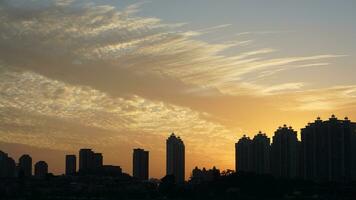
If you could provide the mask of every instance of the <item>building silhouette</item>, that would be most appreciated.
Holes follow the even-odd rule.
[[[297,136],[297,132],[292,129],[292,127],[287,127],[285,124],[283,127],[279,127],[275,132],[273,137],[273,141],[271,147],[271,170],[272,174],[276,177],[287,178],[293,178],[297,177],[297,161],[298,153],[297,149],[298,143]]]
[[[144,150],[145,149],[136,148],[138,149],[134,149],[133,154],[133,177],[137,178],[141,180],[148,180],[149,176],[149,152]]]
[[[86,149],[80,149],[79,152],[79,169],[78,174],[80,175],[107,176],[116,177],[121,176],[123,175],[122,170],[120,166],[108,165],[103,165],[103,157],[102,153],[97,153],[90,149],[84,148]]]
[[[76,155],[66,155],[65,160],[66,165],[65,168],[65,175],[72,175],[76,173]]]
[[[93,162],[93,169],[100,169],[103,165],[103,157],[101,153],[94,153]]]
[[[252,145],[252,140],[248,137],[245,135],[243,135],[243,137],[239,139],[237,143],[235,143],[235,165],[236,171],[247,172],[251,172],[252,170],[252,148],[251,143]]]
[[[356,181],[356,123],[350,121],[347,117],[340,121],[333,115],[328,120],[324,121],[318,117],[314,122],[308,123],[305,127],[301,129],[301,142],[297,138],[297,132],[285,125],[276,129],[270,145],[270,138],[261,131],[251,139],[244,134],[235,145],[235,163],[236,171],[241,172],[251,172],[257,174],[267,174],[271,173],[274,177],[291,179],[298,178],[320,182],[330,181],[337,182],[345,182]],[[124,177],[129,175],[122,173],[121,166],[107,165],[103,165],[103,155],[90,149],[80,149],[79,154],[79,175],[94,177]],[[168,179],[180,184],[184,183],[185,179],[185,146],[181,138],[172,133],[166,141],[166,171]],[[5,153],[0,150],[0,178],[29,177],[32,175],[32,160],[31,156],[26,154],[21,156],[17,168],[14,160]],[[133,176],[138,179],[143,180],[148,180],[149,176],[149,152],[142,149],[138,148],[133,150]],[[204,168],[200,169],[196,167],[192,172],[190,183],[200,183],[211,180],[219,174],[219,170],[215,168],[208,170]],[[77,173],[77,168],[76,155],[66,155],[65,160],[65,175],[72,175]],[[48,167],[47,163],[43,161],[39,161],[34,165],[35,177],[45,177],[48,173]],[[242,173],[242,177],[251,173]],[[224,176],[228,173],[223,172]]]
[[[3,178],[11,178],[16,176],[16,164],[14,160],[5,153],[1,151],[0,152],[0,177]]]
[[[46,177],[47,173],[48,175],[48,164],[44,161],[40,161],[36,163],[35,166],[35,177],[39,178],[43,178]]]
[[[215,166],[211,169],[206,170],[206,168],[198,169],[200,168],[196,167],[192,170],[192,173],[189,182],[193,184],[200,184],[204,182],[208,182],[216,180],[220,175],[220,170],[218,169]]]
[[[343,120],[339,120],[333,115],[327,121],[323,121],[318,117],[313,123],[309,123],[306,127],[301,130],[301,171],[303,179],[319,181],[344,181],[355,180],[356,176],[356,123],[351,122],[347,117]]]
[[[19,168],[19,176],[29,177],[32,176],[32,159],[30,155],[26,154],[23,154],[19,159],[18,170]]]
[[[253,172],[257,174],[266,174],[270,173],[270,139],[266,135],[261,132],[259,132],[252,140],[244,134],[242,138],[238,139],[240,140],[235,144],[235,165],[236,171],[249,172]]]
[[[173,175],[175,178],[175,182],[178,183],[184,183],[185,177],[185,147],[183,141],[173,133],[172,133],[166,141],[166,174],[169,175]]]
[[[94,162],[94,152],[90,149],[80,149],[79,154],[79,172],[87,172],[93,170],[95,165]]]
[[[260,131],[257,135],[255,135],[251,143],[251,164],[251,171],[257,174],[266,174],[270,173],[270,138],[268,138],[265,134]]]
[[[108,165],[104,165],[99,169],[101,170],[97,170],[96,174],[98,175],[105,176],[121,176],[122,174],[122,168],[120,166]]]

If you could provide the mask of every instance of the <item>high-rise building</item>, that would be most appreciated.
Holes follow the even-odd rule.
[[[16,164],[14,160],[5,153],[1,151],[0,152],[0,177],[15,177],[16,175]]]
[[[169,175],[174,175],[176,183],[184,183],[185,177],[185,147],[183,141],[173,133],[172,133],[166,141],[166,174]]]
[[[107,165],[103,165],[101,169],[99,170],[99,174],[106,176],[121,176],[122,174],[122,170],[120,166]]]
[[[76,155],[66,155],[65,160],[66,158],[66,163],[65,174],[68,175],[72,175],[76,173]]]
[[[297,134],[292,128],[285,125],[283,127],[279,127],[275,132],[273,137],[273,141],[271,147],[271,170],[272,174],[276,177],[289,178],[295,178],[297,175],[297,160],[298,154],[297,147],[298,143]]]
[[[218,169],[214,166],[212,169],[208,169],[208,171],[206,168],[200,169],[197,167],[195,167],[192,171],[191,176],[189,182],[193,184],[200,184],[204,182],[207,182],[216,180],[220,175],[220,170]]]
[[[82,172],[87,172],[94,169],[95,164],[94,163],[94,152],[90,149],[80,149],[79,154],[79,171]]]
[[[23,155],[19,158],[19,166],[18,164],[19,170],[19,176],[29,177],[32,176],[32,158],[27,154]]]
[[[343,120],[339,120],[333,115],[327,121],[323,121],[319,118],[312,123],[310,123],[304,128],[301,131],[302,175],[304,179],[320,181],[341,181],[345,180],[347,181],[351,179],[355,180],[356,176],[356,123],[351,122],[347,117]]]
[[[245,172],[251,172],[252,170],[252,153],[251,144],[252,142],[250,138],[245,135],[243,135],[243,137],[239,139],[240,140],[236,143],[235,144],[235,169],[236,171]]]
[[[93,160],[94,158],[93,162],[94,164],[93,168],[96,169],[100,169],[103,165],[103,158],[102,153],[94,153],[94,157]]]
[[[46,177],[46,176],[48,173],[48,164],[44,161],[40,161],[36,163],[35,166],[35,177],[42,178]]]
[[[138,149],[134,149],[133,154],[133,176],[141,180],[148,180],[149,176],[149,152],[139,148]]]
[[[251,160],[252,158],[251,163],[252,171],[256,173],[257,174],[266,174],[270,173],[270,138],[267,137],[265,133],[260,132],[256,135],[255,135],[251,143],[251,155],[252,153]]]

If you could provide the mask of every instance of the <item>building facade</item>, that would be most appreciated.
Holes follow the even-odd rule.
[[[174,175],[176,183],[184,183],[185,177],[185,146],[183,142],[180,137],[177,137],[173,132],[166,141],[166,174],[169,175]]]
[[[100,169],[103,165],[103,157],[102,153],[94,153],[93,161],[94,167],[93,165],[93,169]]]
[[[19,176],[29,177],[32,176],[32,160],[31,156],[30,156],[27,154],[23,155],[19,158],[18,170],[19,168]]]
[[[252,147],[251,149],[252,140],[248,137],[245,135],[243,135],[243,137],[239,139],[237,143],[235,143],[235,170],[239,172],[251,172],[252,170]]]
[[[271,170],[272,174],[276,177],[285,178],[296,178],[297,176],[298,166],[297,162],[298,154],[298,145],[297,132],[292,129],[292,127],[287,127],[285,124],[283,127],[279,127],[275,132],[273,137],[273,141],[271,147]]]
[[[338,120],[333,114],[327,121],[323,121],[319,118],[312,123],[309,123],[306,127],[301,130],[301,151],[302,155],[301,160],[302,177],[307,180],[324,181],[344,181],[355,180],[356,176],[356,123],[351,122],[347,117],[343,120]]]
[[[1,151],[0,152],[0,177],[3,178],[11,178],[16,176],[16,164],[14,160],[5,153]]]
[[[66,155],[66,163],[65,174],[68,175],[74,175],[76,172],[76,155]]]
[[[251,171],[257,174],[269,174],[270,172],[270,138],[267,137],[265,133],[260,132],[256,135],[255,135],[251,143],[251,155],[252,153],[251,159],[252,157],[251,164]]]
[[[39,178],[43,178],[46,177],[47,173],[48,175],[48,164],[44,161],[40,161],[36,163],[35,166],[35,177]]]
[[[204,182],[208,182],[216,180],[219,176],[220,178],[220,170],[218,169],[214,166],[212,169],[208,169],[208,170],[205,168],[200,169],[197,167],[195,167],[192,171],[191,176],[189,182],[193,184],[200,184]]]
[[[79,154],[79,172],[87,172],[94,169],[94,152],[90,149],[80,149]]]
[[[138,149],[134,149],[133,154],[133,177],[134,177],[141,180],[148,180],[149,176],[149,152],[139,148]]]

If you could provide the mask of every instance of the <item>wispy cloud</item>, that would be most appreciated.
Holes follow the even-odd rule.
[[[274,34],[288,33],[292,33],[296,31],[291,31],[287,30],[289,31],[284,30],[286,31],[280,30],[265,30],[263,31],[251,31],[247,32],[249,31],[238,33],[237,32],[236,36],[242,36],[255,35],[259,35]]]
[[[221,24],[223,25],[219,25],[211,27],[201,29],[197,30],[198,32],[207,33],[221,29],[224,29],[229,27],[233,24]]]
[[[356,85],[350,85],[346,86],[336,86],[327,88],[319,89],[314,89],[301,91],[294,94],[289,95],[294,98],[296,102],[291,102],[285,105],[286,106],[282,108],[286,110],[303,111],[329,111],[347,109],[352,109],[356,107]]]
[[[338,58],[345,55],[319,55],[272,58],[266,58],[268,54],[277,51],[271,48],[266,48],[243,52],[233,56],[224,56],[223,51],[241,45],[248,45],[249,41],[232,41],[212,44],[192,38],[194,36],[219,29],[226,28],[231,24],[225,24],[204,29],[181,32],[171,25],[161,23],[161,19],[136,17],[132,16],[140,7],[142,3],[132,5],[121,11],[108,5],[100,6],[82,4],[82,6],[71,7],[70,3],[65,10],[60,0],[61,8],[55,4],[50,7],[51,12],[48,12],[48,8],[27,14],[22,14],[22,18],[18,19],[16,10],[3,10],[1,27],[2,35],[1,41],[3,59],[10,65],[19,65],[39,71],[59,60],[65,65],[79,64],[86,65],[101,62],[101,71],[111,73],[114,68],[129,69],[134,73],[148,73],[160,76],[168,76],[174,79],[178,79],[186,84],[190,84],[218,89],[222,93],[229,95],[241,95],[240,89],[243,84],[250,83],[257,84],[258,77],[265,77],[283,71],[291,69],[290,65],[297,65],[304,68],[320,66],[320,63],[327,64],[326,59]],[[12,57],[15,53],[22,56],[23,62],[31,62],[31,65],[18,63],[18,59]],[[255,81],[244,77],[248,74],[255,74]],[[269,89],[261,88],[267,84],[262,84],[255,88]],[[270,84],[265,87],[278,87]],[[265,92],[256,91],[257,95]],[[22,10],[28,5],[24,3]],[[263,33],[271,33],[271,31],[263,31]]]
[[[24,144],[53,149],[70,150],[88,145],[96,147],[109,146],[114,146],[132,137],[129,133],[145,133],[147,138],[149,134],[164,137],[172,131],[178,132],[185,140],[186,144],[193,144],[192,151],[201,147],[198,143],[202,143],[200,135],[204,133],[204,146],[211,148],[219,154],[219,150],[213,142],[218,140],[222,144],[232,140],[233,138],[232,132],[220,124],[212,122],[206,119],[207,114],[194,111],[188,108],[177,106],[159,101],[153,101],[137,96],[132,96],[124,98],[113,98],[97,90],[87,87],[69,85],[59,81],[53,80],[31,72],[7,70],[1,66],[0,80],[0,114],[1,118],[0,123],[0,141]],[[199,150],[202,154],[206,152]]]

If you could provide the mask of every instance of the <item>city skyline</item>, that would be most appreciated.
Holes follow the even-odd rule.
[[[120,165],[125,172],[132,172],[132,150],[137,147],[150,151],[150,177],[162,177],[164,173],[167,134],[175,132],[184,139],[185,150],[186,179],[194,166],[210,168],[214,166],[222,170],[235,168],[234,155],[234,142],[245,134],[251,138],[260,131],[271,139],[278,125],[289,124],[297,131],[300,140],[300,129],[318,116],[326,120],[333,114],[341,118],[347,116],[351,119],[356,119],[356,69],[354,65],[356,53],[355,43],[356,27],[354,21],[356,4],[354,0],[347,0],[340,2],[330,0],[300,1],[271,0],[262,2],[257,0],[238,0],[234,1],[196,0],[190,2],[157,0],[147,2],[126,0],[119,1],[107,0],[2,0],[0,7],[0,148],[16,160],[24,153],[31,154],[33,164],[41,160],[47,161],[49,171],[59,174],[65,172],[65,154],[77,154],[78,149],[88,147],[102,153],[104,165],[111,164]],[[100,164],[100,154],[96,159]]]
[[[292,179],[300,179],[319,182],[326,182],[330,181],[339,182],[346,182],[356,180],[356,123],[351,121],[346,117],[342,120],[333,115],[327,120],[321,120],[319,116],[314,122],[308,123],[305,127],[301,129],[301,140],[298,140],[296,131],[290,126],[284,125],[276,130],[271,143],[268,137],[260,132],[252,140],[244,135],[235,145],[235,150],[236,172],[242,172],[254,173],[259,175],[264,174],[270,174],[277,178]]]
[[[343,181],[356,180],[356,147],[356,122],[352,122],[347,116],[342,121],[333,114],[330,118],[324,121],[319,116],[300,130],[300,139],[298,139],[298,131],[285,124],[277,128],[271,140],[266,134],[260,131],[251,139],[244,134],[235,144],[235,172],[250,172],[260,176],[269,174],[277,178],[299,179],[319,181]],[[200,170],[197,165],[193,168],[185,169],[185,148],[183,140],[177,135],[171,132],[166,141],[166,174],[161,177],[150,176],[149,151],[139,148],[133,149],[132,160],[132,171],[123,171],[120,165],[104,164],[104,157],[102,153],[96,152],[89,148],[81,148],[78,154],[65,154],[65,171],[60,175],[73,176],[84,176],[88,175],[103,176],[109,176],[126,173],[139,180],[143,181],[159,179],[165,176],[173,175],[177,184],[181,184],[188,180],[195,184],[200,183],[205,180],[212,180],[220,171],[215,166],[210,170],[206,170],[207,165]],[[32,157],[28,154],[23,154],[19,157],[17,162],[6,153],[0,150],[0,177],[28,177],[32,176],[42,178],[51,172],[46,161],[41,160],[33,164],[34,169],[32,172]]]

